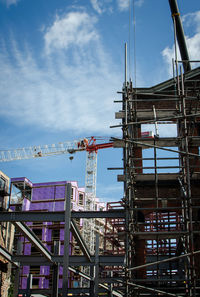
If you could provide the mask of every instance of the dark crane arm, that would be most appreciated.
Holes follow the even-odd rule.
[[[175,23],[176,29],[177,39],[181,56],[182,61],[184,61],[183,63],[184,71],[186,72],[191,70],[191,66],[189,60],[189,56],[185,39],[184,31],[183,28],[177,3],[177,0],[169,0],[169,3],[172,15],[175,19]]]

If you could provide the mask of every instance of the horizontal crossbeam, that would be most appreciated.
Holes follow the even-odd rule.
[[[12,257],[12,261],[19,262],[22,266],[29,265],[35,265],[50,266],[54,264],[48,261],[42,256],[38,256],[18,255],[13,255]],[[124,256],[117,256],[119,255],[111,256],[103,256],[99,255],[99,261],[100,265],[105,266],[124,266]],[[93,266],[95,261],[95,257],[91,255],[91,263],[86,256],[69,256],[69,264],[72,266]],[[62,265],[63,261],[63,257],[64,256],[61,255],[57,256],[52,256],[53,263],[57,263]]]
[[[40,211],[42,212],[26,211],[22,211],[18,212],[0,212],[0,221],[5,222],[53,222],[51,221],[58,222],[64,222],[64,211],[54,212],[48,212]],[[125,211],[123,210],[112,211],[114,210],[110,211],[82,211],[78,212],[72,211],[71,213],[71,217],[72,219],[77,218],[87,218],[85,219],[94,218],[125,218]]]

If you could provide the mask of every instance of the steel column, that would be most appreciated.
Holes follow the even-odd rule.
[[[58,290],[59,274],[59,265],[60,264],[57,263],[53,264],[53,280],[52,293],[52,297],[58,297]],[[55,255],[59,255],[60,253],[60,242],[58,241],[54,241],[54,253]]]
[[[94,295],[94,290],[95,292],[94,285],[94,266],[90,267],[90,278],[91,276],[90,285],[90,296],[93,297]]]
[[[68,183],[65,188],[65,224],[64,243],[64,247],[63,266],[63,282],[62,295],[63,297],[68,295],[68,284],[69,264],[69,258],[70,238],[70,233],[71,213],[71,190],[72,188],[70,183]]]
[[[17,297],[18,295],[19,286],[20,282],[20,263],[19,266],[16,267],[15,274],[14,284],[13,297]],[[17,242],[17,253],[18,255],[22,255],[22,243],[20,239],[20,237]]]
[[[95,267],[94,265],[95,270],[94,283],[94,297],[98,297],[99,287],[99,235],[100,234],[96,233],[95,250]]]
[[[29,274],[27,280],[26,296],[25,294],[26,297],[31,297],[32,282],[32,274]]]

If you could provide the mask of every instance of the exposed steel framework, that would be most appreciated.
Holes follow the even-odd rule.
[[[57,265],[63,265],[64,277],[62,292],[58,292],[55,276],[51,289],[46,291],[46,296],[65,296],[68,292],[74,296],[116,296],[120,297],[139,296],[165,296],[200,297],[200,164],[199,148],[200,144],[200,67],[192,70],[188,55],[176,0],[169,0],[174,25],[175,39],[175,51],[174,78],[150,88],[134,88],[132,82],[127,80],[127,65],[125,56],[125,80],[122,90],[121,110],[116,114],[116,118],[121,119],[123,123],[114,127],[122,127],[122,139],[113,139],[113,143],[107,146],[123,147],[123,167],[117,169],[122,170],[124,174],[118,175],[118,181],[124,184],[124,195],[121,201],[108,204],[107,211],[95,213],[94,209],[86,206],[88,212],[80,214],[71,212],[70,207],[71,187],[68,187],[64,217],[61,221],[65,222],[65,251],[69,249],[70,237],[70,224],[75,235],[72,218],[80,215],[84,218],[106,217],[103,255],[99,253],[99,240],[97,235],[91,245],[95,247],[95,253],[89,253],[80,235],[77,237],[85,257],[70,257],[69,253],[59,258],[56,253],[50,254],[45,248],[21,222],[25,217],[25,213],[0,213],[0,217],[11,221],[16,220],[15,224],[27,235],[30,241],[35,243],[43,257],[33,259],[30,257],[29,261],[45,261],[54,268],[53,275],[58,277]],[[69,271],[89,281],[90,287],[70,288],[71,280],[67,279]],[[95,156],[98,149],[105,148],[104,144],[98,147],[93,138],[91,143],[77,143],[78,150],[86,150],[89,156]],[[23,255],[12,256],[0,247],[0,253],[5,255],[19,269],[19,263],[26,265]],[[155,125],[155,133],[143,134],[142,129],[145,124]],[[90,275],[84,273],[76,268],[78,266],[89,266]],[[178,40],[182,61],[178,61],[177,54],[176,40]],[[40,157],[40,151],[33,151],[33,157]],[[36,213],[30,215],[32,221],[36,220]],[[29,286],[28,296],[34,293]],[[52,213],[52,221],[59,220]],[[166,128],[160,133],[161,124]],[[94,174],[89,170],[88,174]]]
[[[199,186],[200,174],[199,146],[200,142],[200,108],[199,104],[200,86],[200,67],[183,74],[182,67],[177,67],[174,78],[151,88],[133,88],[132,82],[125,82],[122,92],[122,110],[116,114],[116,118],[122,118],[122,124],[117,126],[122,127],[123,136],[122,140],[115,139],[114,146],[123,148],[123,175],[118,175],[118,180],[124,182],[124,205],[126,214],[125,225],[125,254],[126,264],[125,275],[126,283],[125,296],[200,296],[199,277],[200,233],[199,229],[200,217],[200,190]],[[160,128],[163,123],[165,128],[160,137],[156,132],[154,137],[144,138],[141,133],[144,124],[156,125]],[[171,130],[171,137],[165,135]]]

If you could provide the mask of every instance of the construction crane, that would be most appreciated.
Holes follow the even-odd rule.
[[[0,150],[0,162],[8,162],[18,160],[30,159],[56,155],[69,154],[71,155],[70,158],[72,161],[74,153],[82,151],[86,151],[86,163],[85,186],[85,210],[90,211],[95,211],[96,184],[97,168],[97,153],[99,149],[109,148],[113,147],[113,142],[105,143],[97,143],[97,138],[93,137],[85,138],[68,142],[60,142],[56,144],[34,146],[25,148],[21,148],[8,150]],[[85,240],[89,247],[91,253],[95,252],[94,251],[94,229],[92,225],[93,223],[92,221],[84,220],[84,231],[83,235]]]

